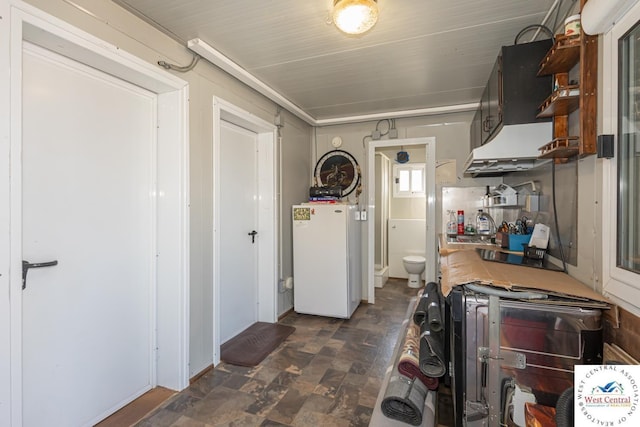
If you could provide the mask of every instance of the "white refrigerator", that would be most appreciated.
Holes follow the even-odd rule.
[[[349,319],[361,301],[362,290],[360,224],[356,219],[357,206],[347,204],[329,204],[310,203],[292,206],[293,229],[294,311],[301,313]]]

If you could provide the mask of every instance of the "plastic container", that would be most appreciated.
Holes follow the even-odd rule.
[[[465,235],[475,235],[476,233],[475,225],[472,219],[468,218],[467,222],[464,229],[465,233]]]
[[[528,245],[532,234],[509,234],[508,243],[509,244],[508,249],[511,251],[524,252],[524,245]]]
[[[493,220],[489,214],[480,209],[476,215],[476,233],[480,235],[485,235],[487,236],[495,234],[495,224]]]
[[[581,27],[580,14],[576,14],[566,18],[565,23],[565,36],[570,36],[579,35],[581,31]]]
[[[453,209],[448,211],[449,215],[449,219],[447,225],[447,235],[452,236],[458,235],[457,234],[457,218],[456,213]]]

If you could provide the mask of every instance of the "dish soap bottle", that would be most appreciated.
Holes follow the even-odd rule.
[[[476,215],[476,230],[477,234],[482,235],[489,235],[494,234],[493,229],[495,224],[493,220],[489,214],[480,209]]]

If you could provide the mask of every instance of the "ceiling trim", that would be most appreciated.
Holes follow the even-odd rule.
[[[216,49],[197,37],[187,42],[187,47],[208,61],[289,111],[312,126],[322,126],[372,121],[383,119],[411,117],[470,111],[477,109],[478,103],[473,103],[417,109],[377,113],[322,119],[316,119],[278,92],[260,80]]]
[[[315,126],[321,126],[342,124],[386,119],[425,116],[470,111],[476,110],[479,104],[477,103],[468,103],[455,105],[434,107],[428,108],[386,112],[352,116],[341,117],[325,119],[319,119],[315,120]]]
[[[187,47],[191,50],[197,53],[210,62],[268,98],[310,124],[314,124],[315,119],[279,93],[244,69],[219,51],[197,37],[187,42]]]

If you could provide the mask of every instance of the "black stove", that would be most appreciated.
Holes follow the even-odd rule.
[[[526,257],[522,254],[509,253],[491,249],[476,248],[476,250],[483,260],[488,261],[509,264],[529,267],[555,271],[564,271],[562,267],[557,266],[549,262],[545,259],[535,259]]]

